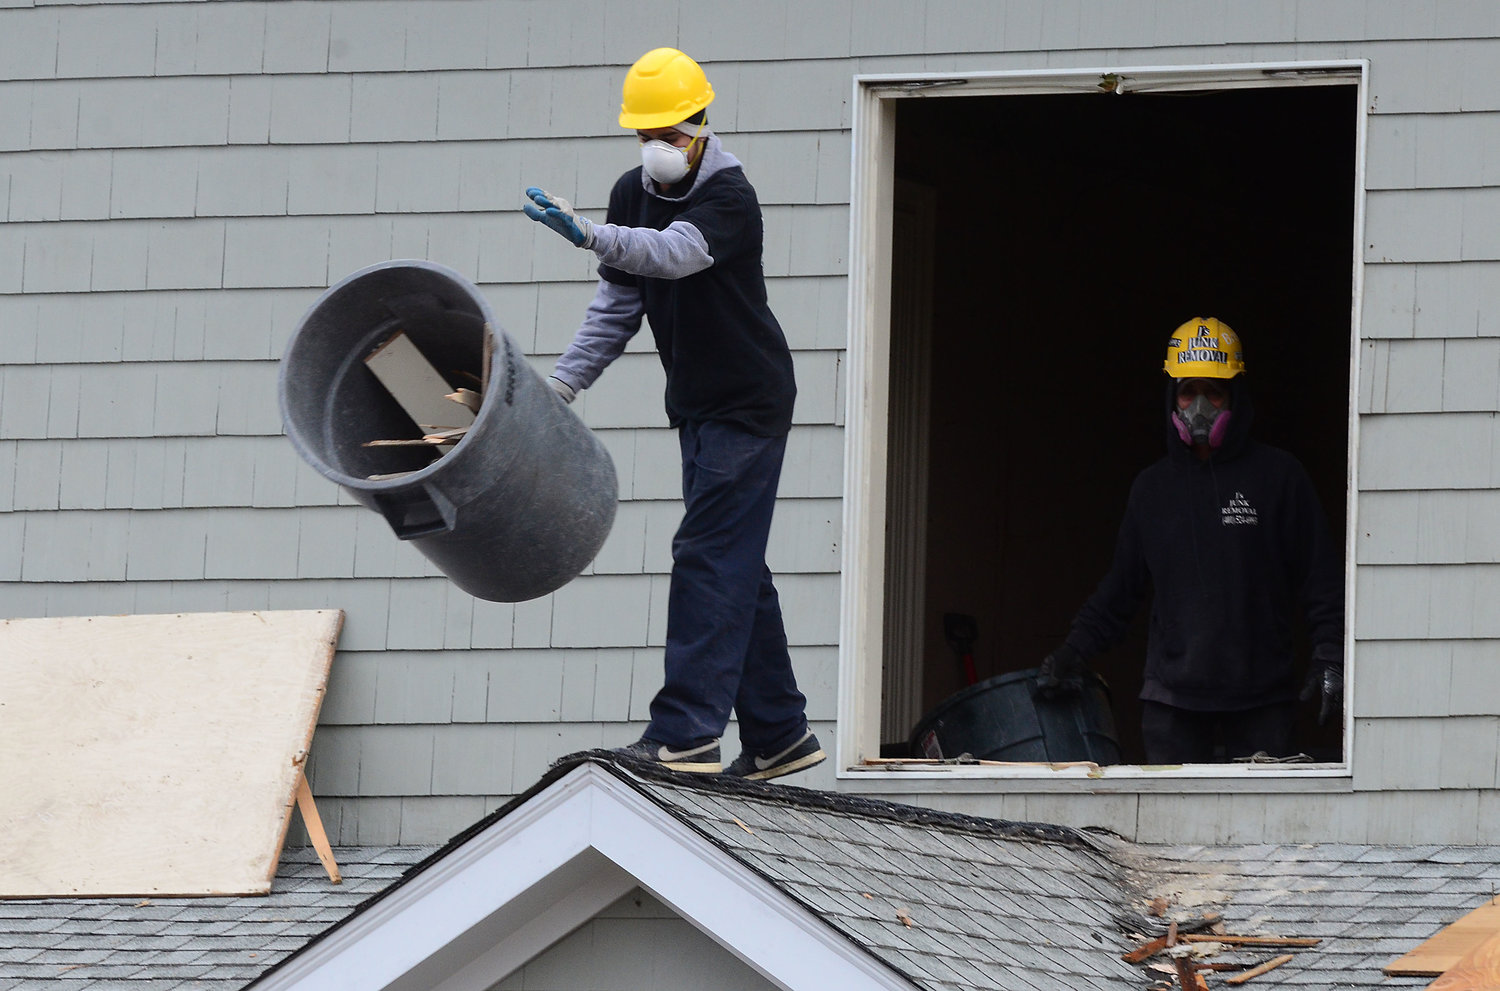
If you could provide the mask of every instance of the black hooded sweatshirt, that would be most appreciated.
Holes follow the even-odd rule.
[[[1066,642],[1087,659],[1120,641],[1149,588],[1153,599],[1141,698],[1196,711],[1236,711],[1295,699],[1298,687],[1294,663],[1294,628],[1297,610],[1304,612],[1315,659],[1342,664],[1343,578],[1320,504],[1304,468],[1291,454],[1249,438],[1253,409],[1243,375],[1231,380],[1231,418],[1223,445],[1202,462],[1180,438],[1172,421],[1177,383],[1167,386],[1167,456],[1137,475],[1130,492],[1110,571],[1076,616]]]

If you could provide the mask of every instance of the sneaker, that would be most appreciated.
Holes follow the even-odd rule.
[[[721,762],[719,741],[714,739],[698,745],[678,750],[658,741],[643,737],[630,745],[612,749],[611,753],[637,760],[660,765],[669,769],[691,773],[706,773],[715,774],[721,772]]]
[[[755,755],[747,751],[742,752],[723,773],[727,775],[753,780],[764,780],[800,771],[822,762],[827,757],[810,728],[797,742],[779,753],[767,756]]]

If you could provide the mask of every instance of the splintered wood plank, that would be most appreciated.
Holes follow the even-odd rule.
[[[1143,943],[1134,950],[1123,955],[1121,959],[1129,963],[1136,964],[1143,961],[1167,948],[1168,944],[1168,937],[1164,935]]]
[[[1283,937],[1249,936],[1214,934],[1185,934],[1178,937],[1181,942],[1211,942],[1234,946],[1287,947],[1312,947],[1320,945],[1321,939],[1308,937]]]
[[[461,404],[475,414],[479,411],[482,399],[480,394],[467,388],[460,388],[445,397],[450,400]]]
[[[1439,976],[1453,967],[1465,956],[1500,930],[1500,897],[1496,897],[1468,913],[1384,968],[1383,972],[1388,976]]]
[[[1244,984],[1264,974],[1293,960],[1294,956],[1290,954],[1285,954],[1273,958],[1239,974],[1225,979],[1226,984],[1235,986]]]
[[[266,894],[275,872],[320,708],[342,619],[339,610],[311,610],[0,620],[0,888],[0,897]]]
[[[297,805],[301,814],[311,842],[332,883],[340,885],[342,878],[313,796],[304,774],[299,776],[295,791]]]
[[[1500,932],[1481,942],[1436,980],[1428,985],[1429,991],[1493,991],[1500,988]]]
[[[398,332],[364,359],[367,366],[412,420],[426,431],[471,426],[475,415],[464,405],[447,398],[455,390],[433,366],[404,332]]]

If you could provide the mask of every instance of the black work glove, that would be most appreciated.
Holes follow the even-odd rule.
[[[1049,700],[1079,695],[1082,691],[1084,674],[1086,669],[1084,659],[1074,648],[1064,643],[1045,658],[1038,669],[1037,682],[1038,694]]]
[[[1326,725],[1330,716],[1342,710],[1344,697],[1344,669],[1341,661],[1321,661],[1314,659],[1299,697],[1303,703],[1320,697],[1318,725]]]

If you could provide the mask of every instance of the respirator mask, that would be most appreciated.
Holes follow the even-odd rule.
[[[1174,424],[1182,441],[1189,445],[1206,444],[1215,449],[1222,445],[1231,417],[1231,410],[1216,407],[1208,397],[1200,394],[1186,407],[1174,411]]]
[[[693,140],[684,148],[679,148],[661,139],[651,139],[641,144],[641,154],[643,169],[650,178],[664,185],[672,185],[682,180],[691,169],[693,151],[706,126],[700,123],[694,133],[679,125],[676,130],[693,135]]]

